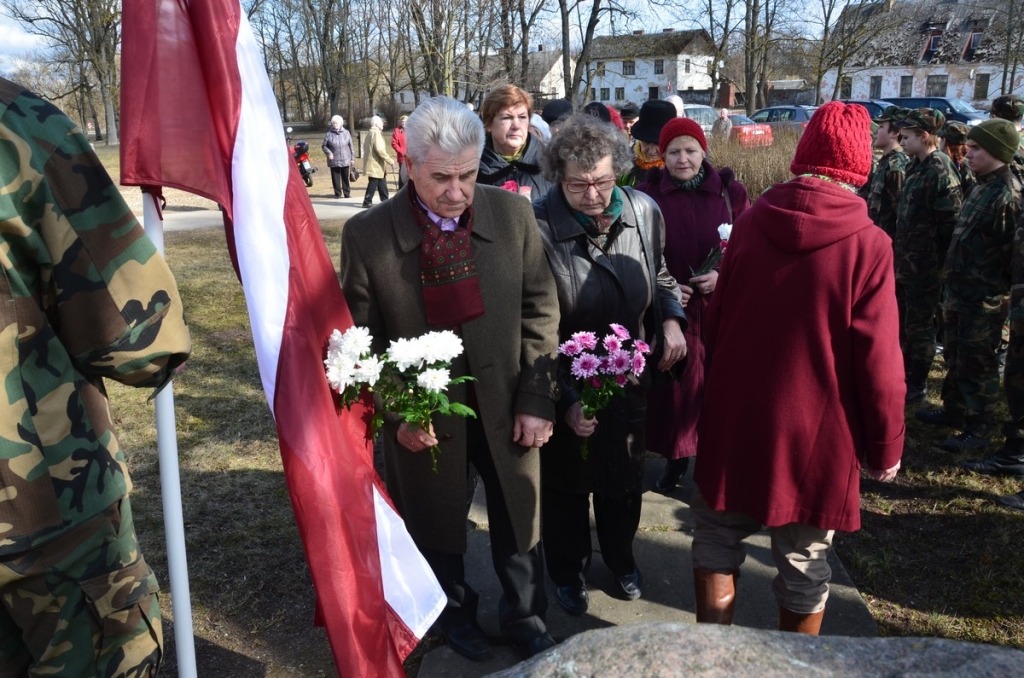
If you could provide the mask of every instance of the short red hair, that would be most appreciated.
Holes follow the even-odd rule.
[[[522,105],[526,107],[528,115],[533,113],[533,105],[532,98],[528,92],[512,84],[506,84],[493,89],[487,94],[482,103],[481,112],[483,123],[485,128],[489,127],[494,118],[502,111],[515,106]]]

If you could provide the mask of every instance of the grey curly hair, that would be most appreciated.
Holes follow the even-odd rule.
[[[632,166],[634,156],[625,137],[620,130],[594,116],[582,112],[567,118],[542,152],[541,167],[544,178],[553,183],[560,183],[564,179],[566,164],[571,161],[586,171],[591,170],[605,157],[610,156],[612,160],[613,171],[617,177],[629,170]]]

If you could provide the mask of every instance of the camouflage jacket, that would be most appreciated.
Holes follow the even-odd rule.
[[[962,201],[965,205],[969,197],[973,188],[979,183],[973,172],[969,167],[965,159],[959,163],[954,163],[961,185],[961,193]]]
[[[1010,290],[1010,271],[1013,239],[1021,209],[1021,186],[1007,165],[982,177],[960,211],[945,263],[946,277],[944,308],[962,313],[995,313],[1000,311],[1002,299]]]
[[[191,345],[174,279],[79,130],[58,109],[15,84],[0,78],[0,283],[0,365],[5,397],[0,398],[0,556],[22,552],[49,540],[95,516],[128,492],[131,481],[114,432],[102,378],[106,377],[134,386],[162,387],[187,356]]]
[[[883,156],[874,168],[866,186],[866,196],[869,215],[873,222],[885,231],[891,238],[895,238],[896,230],[897,211],[903,187],[908,157],[899,149],[894,149]]]
[[[908,165],[897,216],[895,247],[896,279],[903,281],[934,282],[942,278],[942,268],[962,201],[959,176],[949,156],[936,150],[922,161],[915,158]]]

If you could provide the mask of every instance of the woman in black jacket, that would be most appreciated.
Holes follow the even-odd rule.
[[[505,188],[535,200],[546,194],[551,185],[542,175],[540,165],[540,155],[544,144],[530,133],[529,129],[532,112],[532,99],[527,92],[513,85],[504,85],[489,92],[482,104],[481,112],[484,126],[487,131],[485,147],[481,158],[477,182]]]

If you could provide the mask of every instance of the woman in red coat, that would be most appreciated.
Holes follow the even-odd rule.
[[[735,178],[731,169],[717,170],[707,159],[707,142],[701,127],[692,119],[676,118],[667,123],[660,132],[659,147],[665,168],[653,169],[636,188],[652,197],[665,216],[666,237],[664,255],[669,272],[679,281],[682,298],[690,323],[685,333],[690,357],[675,381],[650,389],[646,428],[647,448],[665,457],[668,461],[654,489],[662,493],[671,491],[688,468],[688,462],[697,452],[697,426],[703,406],[705,372],[707,365],[702,318],[718,278],[717,270],[698,277],[692,273],[701,267],[711,250],[721,244],[718,228],[723,223],[732,224],[737,216],[749,206],[747,191]]]
[[[899,346],[891,239],[872,223],[855,187],[864,183],[871,167],[870,118],[863,107],[833,102],[818,109],[801,139],[790,169],[797,177],[769,188],[735,223],[714,296],[705,316],[705,333],[712,351],[700,435],[692,508],[696,522],[693,557],[698,622],[731,623],[736,576],[745,556],[741,540],[765,526],[771,528],[772,552],[779,574],[772,586],[779,605],[779,629],[816,634],[821,625],[831,572],[826,561],[834,530],[852,531],[860,528],[859,487],[862,466],[874,480],[892,480],[899,468],[903,445],[905,383]]]

